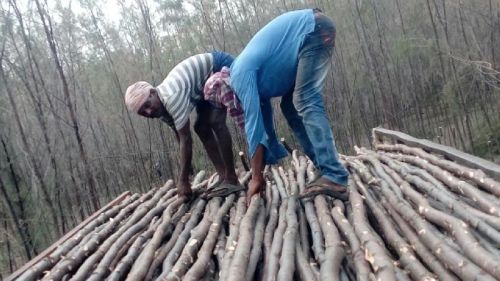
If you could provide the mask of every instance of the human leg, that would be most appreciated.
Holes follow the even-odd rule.
[[[283,114],[289,126],[292,130],[295,136],[302,148],[304,152],[310,159],[314,160],[316,159],[313,147],[309,138],[306,131],[302,118],[298,113],[293,102],[293,92],[290,93],[282,97],[280,105]],[[317,166],[317,162],[313,164]]]
[[[294,92],[294,103],[297,110],[302,119],[303,125],[312,145],[315,157],[314,161],[322,176],[330,181],[343,186],[347,185],[348,174],[346,170],[339,161],[332,131],[326,113],[321,93],[330,66],[331,52],[333,48],[333,39],[335,35],[335,29],[332,22],[322,17],[317,23],[315,31],[307,36],[299,53],[299,61],[296,82]]]
[[[232,140],[231,135],[228,128],[226,124],[226,117],[227,113],[225,108],[213,108],[210,112],[208,117],[209,125],[213,132],[216,138],[218,150],[220,151],[220,153],[224,167],[224,173],[220,175],[223,179],[223,183],[238,184],[238,179],[235,172],[233,153],[232,146]]]
[[[223,159],[214,133],[209,123],[209,119],[211,114],[212,107],[208,103],[202,102],[197,106],[197,117],[194,126],[195,131],[199,137],[210,159],[214,165],[217,172],[222,179],[225,172],[225,167]]]

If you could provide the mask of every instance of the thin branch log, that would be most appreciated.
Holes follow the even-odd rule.
[[[352,257],[356,271],[357,280],[362,281],[368,281],[371,271],[369,266],[364,258],[363,250],[361,249],[360,242],[357,236],[353,227],[345,217],[343,211],[344,207],[342,202],[338,200],[334,200],[334,207],[331,211],[332,218],[344,237],[346,238],[349,244]]]
[[[404,153],[413,155],[428,161],[433,164],[458,176],[472,181],[479,186],[495,195],[500,197],[500,183],[489,177],[481,170],[468,168],[451,161],[443,159],[426,152],[420,148],[414,148],[401,144],[390,145],[386,144],[377,144],[376,149],[387,151],[399,151]]]
[[[209,267],[213,250],[217,240],[221,226],[223,216],[225,216],[232,204],[235,199],[235,194],[232,194],[226,198],[224,203],[218,210],[213,220],[211,225],[207,236],[204,241],[202,246],[199,251],[197,260],[191,267],[183,278],[183,280],[200,280],[205,273]]]
[[[239,237],[234,254],[234,257],[231,263],[231,267],[230,267],[227,280],[245,280],[248,263],[254,234],[253,230],[258,212],[260,208],[263,208],[263,204],[262,199],[258,196],[253,196],[248,209],[246,213],[241,222],[239,233]]]
[[[220,280],[223,281],[227,280],[235,249],[236,249],[240,229],[239,228],[240,223],[246,211],[246,205],[244,196],[240,196],[237,202],[236,207],[236,212],[234,218],[230,224],[229,231],[229,237],[227,238],[223,263],[222,262],[220,273]]]
[[[261,208],[256,222],[253,242],[247,269],[246,276],[246,280],[253,280],[257,265],[261,259],[262,250],[263,246],[264,233],[266,224],[266,216],[265,209]]]
[[[375,238],[367,220],[364,205],[361,196],[352,185],[350,191],[349,200],[351,203],[353,211],[353,225],[356,233],[360,241],[365,253],[365,258],[371,265],[378,279],[383,280],[395,280],[395,276],[394,267],[391,258],[387,255],[384,245],[379,243],[379,239]],[[354,174],[355,184],[361,184],[360,180],[356,178]]]
[[[177,261],[170,272],[166,276],[165,280],[180,280],[189,269],[195,260],[197,254],[199,249],[207,235],[210,227],[213,221],[213,216],[216,212],[220,205],[221,201],[221,197],[216,197],[209,201],[208,206],[208,215],[204,216],[202,220],[197,227],[192,230],[191,236]]]
[[[329,208],[324,196],[320,195],[315,197],[314,200],[317,214],[325,239],[325,260],[320,265],[321,280],[339,280],[341,263],[344,257],[344,251],[337,228],[332,220]]]

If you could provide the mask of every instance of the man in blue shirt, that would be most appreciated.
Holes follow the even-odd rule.
[[[265,183],[262,173],[265,164],[275,164],[278,159],[286,156],[287,152],[277,139],[273,125],[272,108],[270,99],[274,97],[282,97],[280,106],[287,121],[307,156],[313,161],[321,176],[309,185],[302,197],[313,196],[317,194],[325,194],[346,200],[348,196],[347,185],[348,173],[339,161],[330,124],[325,111],[321,94],[326,76],[330,66],[335,37],[335,27],[333,22],[318,9],[308,9],[289,12],[277,17],[261,29],[252,39],[231,66],[231,84],[242,105],[245,116],[245,129],[253,172],[247,193],[247,201],[262,189]]]

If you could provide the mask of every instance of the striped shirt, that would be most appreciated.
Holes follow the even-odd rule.
[[[205,82],[212,73],[214,64],[214,56],[211,52],[192,56],[184,60],[173,68],[161,84],[157,88],[159,93],[159,97],[168,112],[172,116],[176,130],[180,129],[187,123],[190,114],[198,102],[203,99],[203,87]]]

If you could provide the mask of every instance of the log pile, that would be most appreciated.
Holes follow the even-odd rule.
[[[357,147],[357,156],[341,156],[342,160],[351,173],[349,202],[343,202],[322,195],[300,201],[296,197],[316,175],[313,164],[294,150],[289,166],[269,167],[266,171],[267,185],[263,197],[254,196],[247,206],[243,192],[222,198],[203,199],[198,195],[189,202],[178,198],[172,181],[168,181],[164,186],[141,195],[135,194],[102,213],[50,254],[17,276],[17,280],[277,280],[500,280],[500,183],[479,170],[466,167],[416,148],[398,144],[377,144],[375,151]],[[202,190],[217,183],[216,174],[205,180],[205,173],[200,171],[193,181],[195,189]],[[249,172],[241,173],[240,181],[243,185],[248,181]]]

